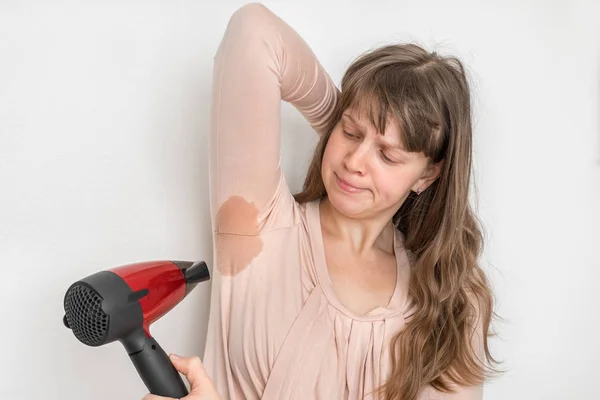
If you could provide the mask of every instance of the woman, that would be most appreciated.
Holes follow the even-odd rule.
[[[490,357],[486,340],[492,307],[490,290],[477,261],[483,239],[468,203],[471,160],[471,131],[469,90],[460,61],[429,54],[415,45],[389,45],[363,55],[348,68],[339,91],[303,39],[287,24],[260,4],[249,4],[234,12],[215,58],[211,138],[211,202],[215,258],[210,320],[203,364],[196,358],[172,360],[177,368],[189,378],[193,391],[185,400],[204,399],[429,399],[480,399]],[[321,137],[301,193],[290,194],[280,167],[280,100],[292,103]]]

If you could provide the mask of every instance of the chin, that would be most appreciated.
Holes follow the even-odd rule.
[[[359,198],[359,196],[353,197],[340,192],[334,188],[332,190],[328,190],[327,195],[329,202],[334,209],[341,214],[348,217],[354,217],[367,214],[371,208],[365,198]]]

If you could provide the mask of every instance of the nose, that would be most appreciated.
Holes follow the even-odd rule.
[[[359,175],[364,175],[366,171],[366,166],[368,149],[365,142],[364,142],[349,151],[344,160],[344,164],[347,170],[351,172],[361,174]]]

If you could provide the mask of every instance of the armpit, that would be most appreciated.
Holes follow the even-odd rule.
[[[253,203],[249,202],[240,196],[232,196],[221,205],[217,214],[217,225],[215,235],[217,261],[216,265],[222,275],[229,276],[234,276],[249,266],[252,260],[260,254],[263,248],[263,242],[259,234],[258,221],[258,209]]]

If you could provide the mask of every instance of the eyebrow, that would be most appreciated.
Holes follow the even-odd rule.
[[[386,143],[384,143],[384,147],[392,149],[397,150],[403,151],[401,152],[406,152],[406,151],[401,143],[393,145],[390,145]],[[354,124],[362,128],[363,126],[350,114],[345,112],[343,115],[350,119]]]
[[[343,116],[346,116],[348,118],[354,123],[358,125],[361,125],[358,122],[351,114],[347,113],[343,113]]]

